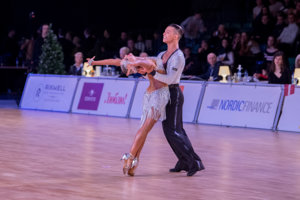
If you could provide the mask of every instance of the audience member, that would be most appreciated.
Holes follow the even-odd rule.
[[[142,34],[138,34],[136,42],[134,46],[135,48],[141,52],[144,52],[145,50],[145,45],[144,40]]]
[[[279,49],[280,49],[285,52],[286,52],[287,55],[290,56],[293,54],[292,49],[293,45],[298,34],[299,28],[297,24],[295,22],[295,15],[293,14],[289,14],[288,17],[288,26],[284,28],[282,32],[277,39],[279,44]]]
[[[282,52],[277,52],[274,56],[274,58],[270,67],[270,69],[268,77],[268,82],[271,84],[291,84],[291,74],[285,56],[286,55]]]
[[[212,51],[209,49],[208,42],[206,40],[202,40],[200,48],[198,50],[198,55],[197,53],[198,61],[200,64],[202,66],[205,66],[207,62],[207,55]],[[202,67],[202,71],[203,71],[203,67]]]
[[[6,37],[3,41],[0,48],[1,48],[1,56],[2,62],[1,60],[2,65],[15,66],[16,64],[16,59],[18,55],[19,49],[18,43],[16,37],[16,32],[14,29],[10,29]]]
[[[260,13],[263,7],[263,0],[256,0],[256,6],[254,7],[252,12],[253,16],[253,20],[256,19],[256,18]]]
[[[276,41],[274,37],[275,36],[269,36],[267,42],[267,47],[264,52],[264,58],[266,65],[266,69],[269,69],[272,62],[274,58],[274,55],[279,51],[276,47]]]
[[[84,56],[88,57],[92,57],[94,56],[92,51],[93,50],[96,43],[96,37],[92,34],[92,30],[89,28],[85,28],[83,34],[84,34],[84,38],[82,42],[81,49],[82,47],[82,51],[84,55]]]
[[[254,27],[253,34],[256,40],[261,44],[265,44],[269,35],[271,35],[273,31],[273,24],[271,23],[268,15],[263,15],[260,22]]]
[[[220,78],[218,74],[219,72],[220,62],[217,62],[217,58],[215,54],[213,53],[209,53],[207,57],[207,63],[206,72],[203,74],[199,76],[201,78],[205,80],[211,80],[216,81],[220,80]]]
[[[300,68],[300,54],[298,54],[295,59],[295,68]]]
[[[273,30],[273,34],[275,37],[275,38],[279,37],[279,36],[283,30],[286,26],[284,16],[282,13],[279,13],[277,16],[277,20]]]
[[[284,7],[282,3],[280,1],[276,0],[269,0],[269,5],[270,3],[269,8],[270,12],[274,18],[275,16],[276,18],[277,13],[281,10],[285,8]]]
[[[80,75],[78,76],[82,75],[83,63],[83,56],[82,52],[77,52],[76,54],[75,52],[74,59],[75,63],[70,67],[69,74],[72,75]]]
[[[228,39],[224,38],[222,41],[222,46],[218,51],[217,56],[217,60],[219,63],[220,61],[222,65],[227,65],[231,67],[231,69],[234,63],[234,54],[231,48],[230,48]]]
[[[123,31],[120,33],[120,37],[117,42],[117,48],[119,49],[125,46],[127,46],[127,42],[128,38],[127,32]]]
[[[190,44],[193,44],[196,40],[201,39],[201,36],[206,32],[206,28],[205,26],[200,12],[195,12],[193,16],[190,16],[185,19],[181,24],[181,25],[184,30],[184,34],[185,44],[186,46],[190,46]]]
[[[197,59],[193,54],[192,56],[191,49],[189,47],[185,47],[183,50],[183,51],[185,58],[185,66],[183,70],[183,74],[186,75],[200,75],[204,72],[203,71],[201,67],[197,60]]]
[[[128,39],[127,44],[128,49],[129,47],[130,53],[131,53],[136,56],[138,56],[140,54],[140,50],[136,49],[135,47],[135,43],[133,39]]]

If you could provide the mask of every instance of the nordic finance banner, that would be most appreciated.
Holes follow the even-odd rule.
[[[300,112],[300,87],[296,87],[293,94],[287,91],[288,96],[285,96],[282,112],[277,128],[279,130],[285,131],[289,131],[300,132],[300,120],[299,116]]]
[[[72,112],[77,113],[91,114],[100,115],[114,116],[125,117],[127,116],[129,106],[135,84],[135,80],[110,79],[90,78],[81,78],[79,81],[73,104],[72,108]]]
[[[70,76],[48,75],[36,75],[30,74],[27,79],[25,87],[22,95],[22,99],[20,105],[21,109],[29,109],[44,110],[65,112],[69,112],[71,108],[73,98],[76,88],[78,80],[78,77]]]
[[[186,122],[193,122],[193,121],[195,117],[196,110],[202,87],[202,82],[196,82],[192,81],[194,82],[182,82],[180,83],[180,87],[183,92],[184,97],[183,112],[183,121]],[[142,114],[143,101],[143,97],[146,90],[149,85],[149,80],[141,81],[141,79],[138,83],[134,98],[133,104],[131,109],[130,116],[132,118],[140,118]]]
[[[280,96],[282,91],[281,86],[270,86],[248,85],[215,84],[208,82],[198,118],[198,123],[205,124],[222,125],[231,126],[246,127],[268,129],[272,129],[274,122],[277,108],[279,104]]]

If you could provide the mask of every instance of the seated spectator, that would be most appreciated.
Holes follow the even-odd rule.
[[[244,32],[241,35],[241,39],[240,44],[238,44],[235,50],[236,52],[236,59],[238,64],[241,64],[244,69],[247,70],[250,75],[252,75],[255,71],[255,66],[256,60],[260,59],[261,55],[261,51],[258,43],[252,38],[251,36],[249,40],[248,33]]]
[[[127,55],[130,53],[130,49],[127,47],[122,47],[121,49],[120,47],[119,54],[119,58],[122,59]],[[126,74],[121,71],[120,67],[116,67],[116,72],[117,70],[120,74],[119,78],[120,77],[127,77]]]
[[[296,57],[295,62],[295,68],[300,68],[300,55],[299,53]]]
[[[149,55],[145,52],[141,52],[139,55],[139,57],[148,57]]]
[[[235,33],[231,44],[232,44],[232,47],[233,51],[236,51],[239,47],[241,40],[241,34],[239,33]]]
[[[261,0],[256,0],[256,5],[253,9],[252,13],[253,15],[253,19],[255,19],[260,13],[262,9],[263,5],[263,1]]]
[[[296,18],[296,22],[299,27],[300,23],[300,1],[297,1],[296,4],[294,11],[293,9],[293,14],[294,14]]]
[[[217,30],[213,32],[213,34],[210,40],[209,41],[209,42],[213,49],[216,49],[221,47],[222,45],[221,46],[222,41],[224,38],[228,38],[229,35],[223,24],[221,24],[219,25]]]
[[[163,44],[162,42],[162,38],[161,34],[157,31],[156,30],[153,34],[152,47],[153,50],[152,55],[156,56],[162,49]]]
[[[1,47],[1,63],[5,65],[11,66],[15,66],[16,64],[16,59],[18,55],[19,49],[18,43],[16,37],[16,32],[14,29],[10,29],[8,32],[7,36],[2,43],[0,49]]]
[[[285,58],[285,56],[283,52],[277,52],[274,56],[274,58],[270,67],[268,78],[268,82],[271,84],[291,84],[291,74],[289,68],[289,67]]]
[[[120,37],[117,42],[117,48],[119,49],[127,45],[127,43],[128,37],[127,32],[123,31],[120,33]]]
[[[283,7],[282,7],[281,11],[285,13],[288,13],[288,11],[295,8],[295,4],[293,0],[285,0],[281,3],[283,3]]]
[[[202,69],[195,56],[191,54],[191,49],[189,47],[185,47],[183,51],[185,58],[185,66],[183,72],[184,75],[199,75],[203,73]]]
[[[141,52],[144,52],[145,50],[145,45],[143,37],[141,34],[138,34],[136,43],[135,44],[135,48]]]
[[[217,57],[217,61],[221,62],[221,64],[230,66],[231,67],[233,66],[234,62],[234,54],[232,50],[229,45],[228,39],[223,39],[222,42],[222,47],[219,49]]]
[[[267,42],[267,47],[264,52],[264,58],[266,65],[266,69],[269,69],[272,62],[275,54],[279,51],[276,47],[276,42],[274,36],[269,36]]]
[[[127,44],[128,49],[129,47],[130,53],[131,53],[135,56],[138,56],[140,54],[140,50],[136,49],[135,47],[135,43],[133,39],[128,39]]]
[[[270,20],[268,15],[263,15],[260,22],[255,26],[254,27],[253,34],[256,40],[261,44],[265,44],[269,35],[271,35],[273,31],[273,25]]]
[[[207,56],[209,53],[210,52],[211,52],[209,48],[208,43],[206,40],[202,40],[200,48],[198,48],[198,52],[197,57],[198,57],[198,61],[202,67],[203,66],[207,63]],[[202,70],[203,72],[203,69]]]
[[[277,13],[285,7],[283,5],[280,1],[276,0],[269,0],[270,5],[269,6],[270,13],[271,13],[273,17],[276,17]]]
[[[77,52],[82,50],[81,44],[81,40],[79,36],[75,35],[73,38],[72,42],[74,46],[73,53],[75,54]]]
[[[277,20],[273,30],[273,34],[275,37],[276,38],[278,37],[286,26],[285,22],[285,18],[283,14],[281,13],[280,12],[277,16]]]
[[[264,57],[263,61],[258,61],[256,65],[256,70],[253,76],[259,80],[267,80],[268,78],[268,69],[270,69],[275,54],[279,51],[276,47],[275,40],[274,36],[269,36],[268,39],[267,43],[267,47],[264,52]]]
[[[267,6],[263,6],[260,13],[257,16],[253,21],[253,27],[257,26],[261,21],[262,20],[262,16],[267,15],[269,17],[269,21],[272,23],[274,22],[274,18],[272,14],[270,12],[268,7]]]
[[[290,56],[294,53],[291,51],[296,38],[298,34],[299,28],[297,24],[295,22],[295,18],[294,14],[289,14],[288,17],[288,26],[284,28],[282,32],[277,39],[279,44],[278,46],[280,50],[281,50],[287,53],[288,56]]]
[[[105,49],[105,53],[107,57],[108,59],[108,57],[112,57],[114,54],[116,49],[116,45],[114,41],[111,37],[110,33],[108,29],[105,29],[103,32],[103,37],[97,40],[96,44],[104,48]]]
[[[78,52],[76,53],[75,53],[74,57],[74,61],[75,61],[74,65],[70,67],[69,74],[72,75],[80,75],[78,76],[82,75],[83,63],[83,56],[82,52]]]
[[[94,49],[96,42],[97,41],[95,36],[90,28],[86,27],[88,28],[85,28],[83,33],[84,37],[83,41],[82,39],[81,47],[83,54],[88,57],[92,57],[94,56],[94,52],[91,51]]]
[[[121,49],[120,47],[119,54],[120,59],[122,59],[127,55],[130,53],[130,49],[127,47],[122,47]]]
[[[211,80],[216,81],[220,80],[220,76],[218,74],[219,72],[220,62],[217,62],[217,58],[215,54],[213,53],[209,53],[207,57],[207,61],[206,72],[203,74],[199,76],[201,78],[205,80]]]

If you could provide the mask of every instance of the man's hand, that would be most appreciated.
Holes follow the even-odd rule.
[[[138,67],[137,70],[138,73],[142,74],[146,74],[147,73],[146,69],[142,67]]]
[[[123,58],[129,61],[130,62],[135,62],[136,61],[136,57],[131,53],[127,55]]]

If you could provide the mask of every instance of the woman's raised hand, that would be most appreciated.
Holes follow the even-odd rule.
[[[93,65],[94,60],[95,56],[91,57],[93,58],[89,58],[85,59],[87,60],[89,65]]]

